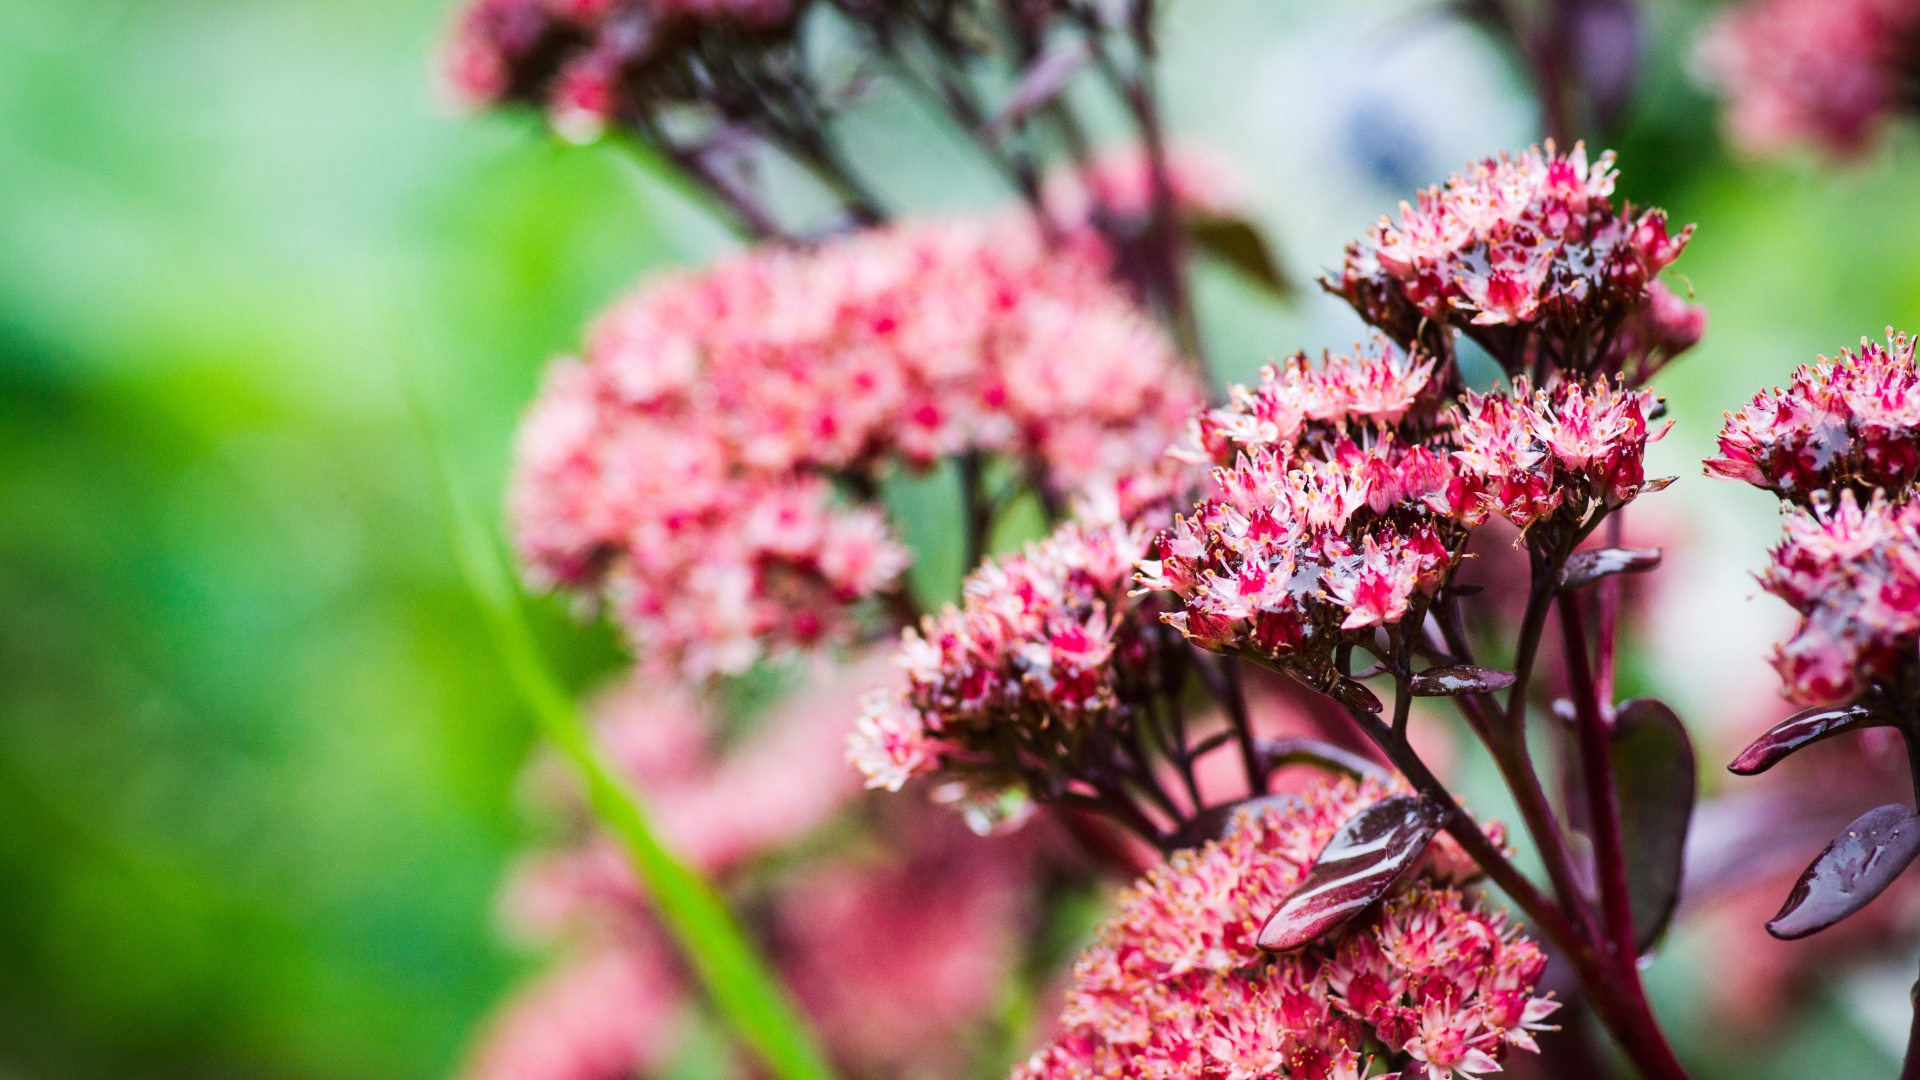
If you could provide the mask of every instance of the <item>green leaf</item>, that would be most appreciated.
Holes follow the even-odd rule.
[[[509,677],[538,722],[540,729],[581,772],[596,815],[620,840],[667,927],[686,955],[710,998],[730,1026],[778,1080],[832,1080],[832,1071],[807,1025],[709,881],[666,849],[654,832],[636,795],[599,753],[574,702],[550,670],[526,622],[517,588],[493,537],[460,493],[451,460],[435,440],[460,565]]]

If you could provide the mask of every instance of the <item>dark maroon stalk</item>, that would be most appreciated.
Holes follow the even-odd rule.
[[[1602,579],[1597,586],[1597,623],[1595,655],[1595,676],[1598,702],[1603,716],[1612,719],[1615,701],[1616,657],[1617,632],[1623,586],[1622,575],[1612,574]],[[1623,508],[1613,512],[1607,522],[1607,546],[1611,548],[1623,547]]]
[[[1636,955],[1625,853],[1619,823],[1618,799],[1612,769],[1609,723],[1602,711],[1590,666],[1584,621],[1576,592],[1562,593],[1559,602],[1570,692],[1575,710],[1577,741],[1594,842],[1596,867],[1609,948],[1617,964],[1632,966]]]
[[[1651,1013],[1631,958],[1621,970],[1574,926],[1560,906],[1542,893],[1506,859],[1404,740],[1395,740],[1388,726],[1375,714],[1343,705],[1350,716],[1386,754],[1415,788],[1451,810],[1445,829],[1559,949],[1573,967],[1598,1016],[1644,1080],[1690,1080]]]
[[[1249,789],[1249,795],[1255,797],[1267,794],[1268,768],[1253,733],[1238,658],[1223,655],[1218,657],[1218,669],[1209,670],[1204,659],[1196,657],[1196,666],[1200,669],[1209,690],[1226,712],[1239,750]]]
[[[1601,713],[1591,672],[1583,618],[1576,593],[1568,592],[1559,597],[1570,690],[1576,711],[1576,724],[1584,783],[1590,802],[1596,866],[1604,916],[1610,940],[1606,945],[1609,993],[1620,995],[1636,1038],[1631,1041],[1621,1034],[1622,1047],[1651,1055],[1650,1060],[1633,1057],[1647,1078],[1686,1076],[1652,1013],[1639,977],[1625,857],[1620,828],[1617,793],[1613,778],[1607,721]]]
[[[978,450],[970,450],[958,456],[956,462],[962,489],[963,528],[965,537],[964,564],[967,573],[978,568],[986,553],[993,516],[993,505],[984,498],[983,479],[984,462]]]

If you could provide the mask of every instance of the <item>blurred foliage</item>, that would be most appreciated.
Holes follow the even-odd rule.
[[[430,388],[476,497],[496,506],[511,426],[546,357],[575,345],[583,319],[638,272],[708,257],[724,239],[689,205],[616,148],[556,148],[526,122],[450,120],[434,107],[423,57],[444,19],[442,0],[0,0],[0,605],[0,1074],[23,1077],[259,1076],[427,1080],[447,1074],[472,1028],[529,962],[498,944],[490,916],[495,883],[526,829],[514,805],[514,779],[532,739],[455,570],[429,464],[403,404],[403,370]],[[1714,112],[1683,72],[1693,7],[1654,4],[1650,81],[1622,145],[1625,193],[1701,226],[1682,268],[1713,312],[1708,342],[1661,382],[1680,425],[1655,464],[1684,475],[1674,497],[1724,509],[1757,539],[1726,557],[1757,565],[1772,510],[1693,475],[1721,412],[1801,362],[1891,324],[1920,329],[1920,158],[1910,134],[1846,171],[1809,158],[1759,166],[1729,159],[1714,134]],[[1826,997],[1769,1047],[1726,1048],[1689,1008],[1700,961],[1683,930],[1651,976],[1708,1076],[1874,1075],[1891,1066]],[[1267,307],[1222,274],[1203,278],[1211,334],[1237,376],[1268,355],[1351,338],[1357,328],[1310,297],[1293,311]],[[908,131],[927,152],[894,156],[880,189],[920,207],[980,201],[979,187],[951,181],[953,140],[886,98],[854,125],[860,141]],[[1211,35],[1235,19],[1257,21],[1226,50],[1237,62],[1300,24],[1311,4],[1173,8],[1197,28],[1172,35],[1175,90],[1219,77]],[[618,664],[611,637],[545,607],[540,631],[575,686]],[[1275,236],[1301,281],[1338,254],[1282,230]],[[931,550],[915,586],[950,595],[958,566]],[[1321,192],[1262,192],[1260,205],[1311,218]],[[895,498],[939,503],[942,479],[899,484]],[[933,510],[907,517],[922,544],[941,531]],[[1205,104],[1176,101],[1175,115],[1213,130]],[[1330,232],[1356,232],[1385,202]]]

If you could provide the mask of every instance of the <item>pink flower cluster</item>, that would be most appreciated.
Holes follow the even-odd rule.
[[[1789,509],[1784,540],[1774,551],[1772,564],[1760,575],[1763,586],[1795,608],[1803,617],[1794,635],[1777,649],[1774,660],[1789,696],[1802,704],[1825,704],[1854,698],[1875,681],[1903,681],[1912,674],[1920,638],[1920,501],[1894,505],[1877,491],[1863,508],[1851,489],[1841,489],[1837,504],[1818,497],[1810,509]]]
[[[1297,886],[1334,831],[1355,811],[1388,793],[1384,784],[1321,780],[1282,807],[1242,811],[1225,838],[1176,853],[1122,897],[1118,911],[1077,964],[1059,1038],[1014,1072],[1014,1080],[1289,1077],[1301,1080],[1357,1080],[1368,1075],[1371,1052],[1406,1053],[1428,1080],[1475,1077],[1494,1071],[1511,1046],[1534,1049],[1533,1036],[1558,1003],[1533,993],[1546,957],[1505,919],[1422,877],[1334,936],[1297,953],[1267,957],[1254,946],[1262,922]]]
[[[1105,250],[1091,236],[1050,248],[1027,218],[1006,217],[897,226],[832,241],[808,251],[756,249],[701,272],[659,278],[615,306],[590,334],[585,359],[558,363],[520,431],[510,502],[518,550],[535,580],[606,600],[654,669],[696,676],[741,670],[766,652],[847,639],[848,605],[888,589],[907,562],[877,511],[847,503],[893,465],[926,466],[942,455],[973,449],[1008,455],[1055,497],[1155,458],[1199,396],[1196,383],[1156,327],[1108,280]]]
[[[1611,151],[1589,164],[1583,145],[1563,156],[1551,145],[1486,160],[1418,195],[1418,207],[1403,204],[1398,225],[1383,216],[1366,241],[1350,245],[1339,278],[1325,283],[1370,322],[1406,347],[1417,341],[1440,353],[1450,348],[1441,328],[1459,326],[1483,343],[1512,375],[1530,371],[1537,379],[1554,370],[1603,375],[1625,372],[1638,384],[1660,362],[1696,342],[1702,320],[1655,279],[1685,248],[1692,226],[1670,235],[1664,212],[1614,208],[1610,198],[1616,180]]]
[[[1127,595],[1134,564],[1146,549],[1146,530],[1117,521],[1102,525],[1071,522],[1021,553],[984,564],[964,584],[964,605],[904,631],[897,661],[908,673],[907,689],[870,694],[849,746],[849,759],[867,778],[868,786],[897,790],[911,778],[943,770],[959,771],[985,792],[1006,788],[1022,777],[1061,778],[1048,764],[1054,754],[1072,756],[1090,727],[1113,721],[1117,683],[1148,683],[1153,623],[1140,617]],[[1043,799],[1061,792],[1033,791]]]
[[[1472,393],[1442,411],[1431,360],[1404,357],[1383,341],[1310,364],[1304,354],[1264,371],[1259,389],[1236,388],[1228,406],[1199,415],[1180,454],[1217,462],[1212,495],[1158,538],[1154,558],[1141,563],[1140,586],[1175,593],[1182,607],[1165,619],[1205,649],[1293,658],[1307,671],[1325,662],[1339,633],[1396,623],[1447,579],[1469,531],[1495,512],[1527,530],[1549,517],[1572,538],[1597,517],[1651,488],[1642,476],[1645,445],[1665,432],[1647,430],[1653,395],[1604,383],[1555,382],[1551,390],[1534,391],[1523,376],[1510,392]]]
[[[1705,462],[1709,472],[1722,478],[1745,481],[1804,506],[1815,492],[1845,486],[1866,496],[1879,487],[1899,494],[1920,475],[1920,374],[1916,370],[1914,341],[1889,329],[1886,348],[1863,339],[1859,355],[1844,350],[1836,361],[1824,358],[1796,370],[1787,389],[1760,393],[1741,411],[1729,415],[1719,438],[1720,455]]]
[[[703,23],[726,24],[763,32],[785,25],[793,15],[790,0],[472,0],[456,17],[454,30],[441,55],[441,81],[448,96],[465,107],[480,108],[518,101],[547,107],[560,131],[583,136],[593,133],[618,110],[624,81],[637,78],[680,46],[686,29]]]
[[[1723,12],[1700,42],[1699,57],[1706,76],[1730,101],[1727,123],[1733,142],[1752,154],[1776,153],[1795,143],[1810,142],[1838,156],[1864,152],[1888,115],[1910,102],[1906,82],[1920,39],[1920,4],[1910,0],[1755,0]]]

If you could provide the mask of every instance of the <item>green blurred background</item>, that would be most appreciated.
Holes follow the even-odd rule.
[[[408,406],[409,387],[427,399],[476,494],[496,506],[511,428],[547,357],[572,346],[586,317],[649,267],[702,261],[727,241],[697,209],[619,150],[559,147],[523,120],[450,118],[431,93],[426,56],[446,17],[442,0],[0,0],[0,1078],[181,1076],[427,1080],[448,1075],[484,1011],[533,963],[496,941],[490,905],[501,867],[525,838],[513,785],[532,738],[502,679],[452,561],[432,469]],[[1660,456],[1708,536],[1741,540],[1718,556],[1733,581],[1758,562],[1771,508],[1693,476],[1721,412],[1799,362],[1893,323],[1920,329],[1920,155],[1908,137],[1844,171],[1809,158],[1762,166],[1732,161],[1684,67],[1695,8],[1654,5],[1647,89],[1622,147],[1625,194],[1701,224],[1683,269],[1713,311],[1708,343],[1663,382],[1681,425]],[[1172,8],[1170,83],[1176,125],[1245,164],[1253,200],[1302,280],[1413,183],[1531,134],[1526,103],[1495,53],[1463,30],[1435,28],[1407,5],[1188,0]],[[1354,337],[1352,318],[1316,299],[1280,310],[1216,274],[1204,281],[1208,326],[1225,367],[1242,379],[1267,355]],[[1891,1074],[1885,1052],[1829,995],[1773,1046],[1728,1050],[1697,1029],[1682,1038],[1742,1077]],[[883,98],[856,130],[900,203],[934,208],[994,198],[984,179],[952,168],[953,141]],[[549,646],[581,683],[618,662],[609,636],[540,609]],[[1663,962],[1654,977],[1684,1026],[1690,967]],[[1371,82],[1361,68],[1405,48],[1413,74]]]

